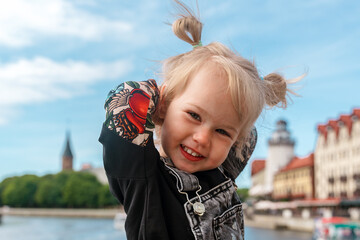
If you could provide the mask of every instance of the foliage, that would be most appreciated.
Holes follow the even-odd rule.
[[[93,207],[97,207],[98,199],[98,195],[101,184],[97,181],[96,177],[88,173],[80,173],[75,175],[71,175],[68,179],[63,189],[63,198],[65,203],[67,207],[86,207],[88,208]]]
[[[5,188],[7,187],[7,185],[13,181],[14,181],[15,178],[18,178],[16,177],[10,177],[12,178],[7,178],[0,183],[0,206],[3,205],[2,197],[1,197]]]
[[[119,204],[110,193],[108,185],[103,185],[97,180],[95,176],[89,173],[68,171],[64,171],[54,175],[50,174],[40,177],[33,175],[27,175],[16,177],[7,178],[0,183],[0,205],[8,205],[12,207],[32,207],[57,208],[61,207],[84,208],[92,208],[114,206]]]
[[[20,177],[14,178],[10,181],[8,179],[6,186],[2,192],[2,202],[4,205],[8,205],[16,207],[36,207],[36,204],[34,200],[34,196],[36,192],[39,180],[39,177],[34,175],[25,175]]]
[[[108,185],[105,185],[101,186],[99,190],[100,190],[98,202],[99,207],[111,206],[118,205],[119,203],[115,197],[111,194],[109,190],[109,186]]]
[[[242,202],[245,202],[249,196],[249,192],[248,194],[249,189],[247,188],[240,188],[242,189],[237,189],[237,193],[239,196]]]
[[[47,208],[52,207],[61,207],[63,206],[62,193],[62,186],[57,182],[56,181],[55,177],[52,176],[46,179],[41,179],[44,180],[40,182],[37,191],[35,195],[35,201],[37,204],[39,206]]]

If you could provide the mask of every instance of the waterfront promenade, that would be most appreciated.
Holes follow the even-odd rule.
[[[313,232],[314,228],[314,219],[310,218],[308,219],[293,217],[289,218],[285,218],[281,216],[269,215],[253,215],[251,219],[244,216],[244,222],[246,226],[251,227],[267,229],[273,230],[278,229],[287,229],[293,231],[309,232]]]
[[[0,215],[19,216],[30,216],[53,217],[68,217],[91,218],[114,218],[117,213],[123,212],[123,208],[105,209],[55,209],[33,208],[6,208],[0,209]]]

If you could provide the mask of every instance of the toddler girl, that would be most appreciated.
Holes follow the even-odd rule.
[[[257,137],[254,124],[266,104],[270,106],[280,105],[285,108],[287,87],[285,79],[277,74],[273,73],[261,78],[254,64],[235,53],[221,43],[214,42],[202,47],[201,40],[202,24],[186,6],[176,1],[186,12],[171,25],[176,36],[192,45],[194,50],[165,60],[163,69],[164,81],[159,90],[155,80],[139,82],[124,82],[110,92],[105,104],[106,118],[99,141],[104,145],[104,163],[111,191],[124,207],[127,217],[125,224],[127,239],[169,239],[173,240],[196,239],[244,239],[244,228],[241,203],[236,192],[235,180],[245,166],[255,146]],[[154,146],[153,133],[156,124],[159,128],[158,135],[161,141],[159,152]]]

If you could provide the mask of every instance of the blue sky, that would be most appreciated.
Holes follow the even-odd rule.
[[[109,90],[124,80],[143,80],[149,78],[158,79],[159,60],[191,50],[191,46],[175,37],[166,22],[172,22],[174,10],[171,0],[133,1],[103,0],[80,0],[76,1],[58,0],[14,0],[2,2],[0,6],[0,181],[6,177],[31,173],[40,175],[58,172],[61,168],[61,155],[64,147],[66,130],[70,128],[72,145],[75,157],[75,169],[79,169],[83,163],[91,163],[94,167],[102,166],[102,147],[97,141],[104,118],[103,103]],[[360,107],[360,60],[360,2],[355,0],[344,1],[336,0],[293,0],[250,1],[236,0],[212,1],[198,0],[204,26],[202,39],[204,44],[219,41],[231,47],[248,59],[254,60],[261,74],[265,75],[274,71],[281,71],[288,79],[308,72],[305,79],[295,86],[302,97],[293,97],[293,103],[286,109],[265,110],[257,122],[259,141],[252,158],[265,158],[267,154],[267,141],[278,119],[285,119],[296,141],[295,153],[299,156],[306,156],[314,150],[317,135],[316,126],[342,114],[348,114],[356,107]],[[250,186],[250,176],[248,167],[237,180],[239,186]],[[185,1],[191,6],[193,2]]]

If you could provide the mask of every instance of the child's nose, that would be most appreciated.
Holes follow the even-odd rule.
[[[211,130],[206,127],[200,127],[193,135],[193,137],[194,141],[203,146],[206,147],[210,144],[211,136]]]

